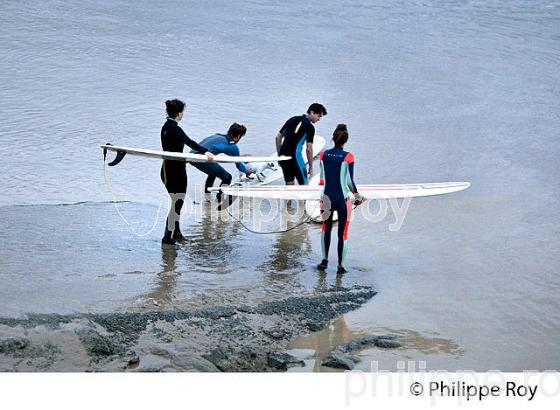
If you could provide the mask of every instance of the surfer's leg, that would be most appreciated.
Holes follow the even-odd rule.
[[[171,206],[166,221],[165,232],[161,242],[164,244],[174,244],[176,240],[180,240],[184,239],[180,229],[180,216],[182,208],[184,204],[184,199],[186,194],[187,182],[186,172],[175,172],[168,167],[164,170],[162,166],[161,176],[162,180],[171,199]]]
[[[214,182],[215,182],[216,176],[212,175],[209,175],[206,180],[205,185],[205,193],[210,193],[209,188],[213,186]]]
[[[337,206],[338,218],[339,216],[338,225],[338,257],[339,273],[344,273],[346,272],[343,266],[345,259],[347,251],[347,245],[348,233],[352,210],[352,200],[346,200],[344,204],[338,207]]]
[[[190,163],[193,167],[204,173],[208,175],[206,180],[205,183],[205,188],[204,192],[209,194],[208,188],[212,187],[216,177],[211,166],[215,164],[203,163],[198,163],[192,162],[194,163]]]
[[[294,183],[295,177],[295,173],[297,170],[297,164],[295,160],[293,159],[289,159],[291,160],[283,161],[279,161],[280,168],[281,168],[283,173],[284,179],[286,185],[293,185]]]
[[[224,168],[220,165],[216,164],[212,164],[217,166],[216,167],[214,173],[221,181],[221,185],[230,185],[232,181],[232,175]]]
[[[185,239],[181,231],[180,226],[180,221],[181,211],[183,207],[184,203],[185,193],[179,193],[175,195],[175,208],[176,218],[174,225],[173,236],[172,236],[174,240],[183,240]],[[185,189],[186,191],[186,186]]]
[[[296,163],[296,168],[295,177],[297,180],[299,185],[306,185],[308,182],[307,171],[305,163],[302,158],[297,158],[299,159],[295,161]]]
[[[323,270],[327,268],[328,262],[328,255],[330,246],[333,221],[332,209],[326,209],[330,207],[328,200],[324,201],[322,197],[321,201],[320,206],[322,218],[322,231],[321,235],[322,255],[322,262],[318,266],[319,269]]]
[[[219,164],[211,164],[211,173],[215,178],[219,178],[221,182],[220,181],[220,186],[229,186],[232,181],[232,175]],[[218,191],[217,199],[220,204],[222,201],[222,193]],[[233,197],[229,196],[228,199],[228,207],[233,201]],[[221,207],[219,204],[219,210]]]

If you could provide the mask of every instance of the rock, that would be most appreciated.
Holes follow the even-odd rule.
[[[237,307],[237,309],[240,312],[244,313],[255,314],[256,312],[256,311],[255,307],[246,305],[244,305]]]
[[[398,335],[394,334],[386,334],[384,335],[380,335],[376,337],[379,339],[387,339],[394,340],[398,338]]]
[[[203,311],[203,315],[204,315],[208,318],[214,320],[232,317],[236,314],[236,310],[234,308],[230,307],[217,307],[215,308],[209,309],[205,311]]]
[[[202,372],[219,372],[220,370],[212,363],[206,359],[189,354],[177,354],[172,357],[171,362],[174,367],[181,371]]]
[[[324,323],[312,321],[307,324],[307,326],[308,330],[312,332],[319,331],[323,329],[325,325]]]
[[[158,346],[155,346],[150,349],[150,353],[154,355],[163,357],[168,359],[171,357],[171,353],[167,350],[163,348]]]
[[[77,333],[82,343],[90,355],[98,357],[101,356],[111,356],[116,354],[115,350],[111,341],[108,337],[103,336],[92,329],[85,329],[87,330],[82,330]]]
[[[268,365],[274,369],[281,370],[287,370],[288,367],[292,367],[298,365],[303,366],[304,362],[292,355],[284,352],[272,352],[267,355],[267,361]]]
[[[29,345],[29,341],[27,339],[20,337],[12,337],[4,339],[0,339],[0,353],[6,354],[10,354],[25,349]]]
[[[322,361],[321,365],[323,366],[340,369],[351,370],[354,368],[354,360],[350,357],[346,355],[339,353],[333,352]]]
[[[337,347],[336,350],[343,353],[347,353],[355,350],[362,349],[367,347],[374,346],[378,339],[378,336],[365,336],[367,337],[362,337],[351,341]]]
[[[129,359],[127,365],[128,363],[128,366],[134,367],[138,365],[140,361],[140,360],[139,356],[136,355],[130,358]]]
[[[357,350],[375,346],[381,348],[397,348],[402,345],[396,340],[398,336],[393,334],[387,334],[385,335],[374,335],[358,338],[344,344],[338,346],[335,350],[335,352],[342,353],[348,353]]]
[[[273,329],[263,330],[263,333],[273,339],[278,340],[282,339],[286,336],[287,332],[285,330],[278,328]]]
[[[375,346],[376,346],[380,348],[396,348],[401,347],[401,345],[398,341],[390,339],[377,339],[375,342]]]
[[[169,360],[159,355],[147,354],[142,356],[138,366],[132,366],[129,371],[136,372],[151,372],[149,373],[158,372],[162,372],[169,368],[171,363]]]
[[[205,359],[212,363],[215,367],[221,371],[224,371],[228,366],[228,355],[225,349],[220,348],[216,348],[209,353],[202,356]]]

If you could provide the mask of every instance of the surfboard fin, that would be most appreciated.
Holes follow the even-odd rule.
[[[115,159],[109,163],[108,162],[108,166],[115,166],[118,164],[122,161],[126,154],[126,152],[122,151],[117,151],[117,153]],[[107,150],[105,147],[103,151],[104,161],[106,160]],[[108,143],[105,145],[113,145],[109,143]]]
[[[115,158],[112,162],[108,163],[108,166],[115,166],[121,162],[125,156],[126,154],[126,152],[122,151],[117,151],[116,157]]]

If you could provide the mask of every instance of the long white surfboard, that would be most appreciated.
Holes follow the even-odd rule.
[[[106,144],[99,146],[105,151],[113,151],[118,153],[123,153],[131,155],[153,158],[189,162],[209,162],[205,155],[201,154],[185,153],[152,150],[128,147],[110,145]],[[227,163],[246,162],[249,157],[235,156],[230,156],[221,154],[214,157],[214,162]],[[250,157],[250,162],[273,162],[287,160],[292,157],[286,156],[274,156],[269,156],[271,157],[260,156]]]
[[[278,165],[277,161],[273,161],[257,170],[257,175],[254,174],[249,177],[242,176],[238,180],[234,181],[234,185],[249,185],[254,186],[267,185],[280,180],[283,176],[282,170]],[[325,147],[326,143],[325,139],[319,135],[315,135],[313,143],[313,158],[316,158]],[[306,152],[306,144],[304,144],[302,148],[302,154],[304,162],[307,166],[308,162]],[[253,157],[245,157],[245,161],[253,162]],[[276,151],[270,155],[275,157]]]
[[[439,195],[461,191],[469,187],[471,183],[465,182],[444,182],[439,183],[399,184],[367,184],[357,185],[358,192],[363,195],[366,199],[388,199],[397,198],[420,197]],[[241,186],[237,186],[210,188],[214,191],[222,190],[224,194],[240,197],[268,199],[297,200],[320,200],[323,186],[297,186],[251,186],[247,187]]]

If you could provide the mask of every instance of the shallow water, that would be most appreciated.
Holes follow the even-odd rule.
[[[374,284],[379,293],[367,306],[342,318],[352,335],[388,330],[408,336],[405,350],[363,352],[362,369],[369,369],[369,360],[379,360],[382,367],[396,369],[398,360],[427,360],[427,368],[512,370],[560,368],[560,339],[558,177],[560,85],[560,4],[554,1],[432,2],[332,2],[320,4],[245,2],[178,3],[161,9],[149,2],[31,2],[8,1],[0,18],[0,46],[4,57],[0,63],[0,173],[0,245],[0,313],[4,316],[31,312],[104,311],[118,309],[147,309],[279,297],[335,283],[332,268],[325,279],[312,270],[320,256],[319,227],[306,225],[287,234],[256,235],[231,222],[216,224],[203,218],[186,221],[191,240],[173,255],[163,254],[158,242],[164,223],[156,217],[162,194],[158,161],[129,158],[107,173],[112,188],[125,215],[140,232],[157,227],[143,239],[132,234],[108,202],[112,197],[103,181],[100,142],[158,149],[164,99],[177,96],[188,101],[183,127],[195,140],[224,129],[234,120],[246,124],[249,130],[240,147],[245,153],[268,154],[273,148],[273,135],[289,116],[301,113],[313,101],[323,102],[330,113],[317,125],[317,132],[328,137],[338,122],[348,123],[351,139],[347,148],[356,154],[356,182],[427,182],[463,180],[472,182],[470,190],[448,196],[413,200],[401,230],[390,232],[393,215],[374,225],[358,214],[351,226],[347,283],[364,282]],[[189,168],[191,186],[203,179]]]

